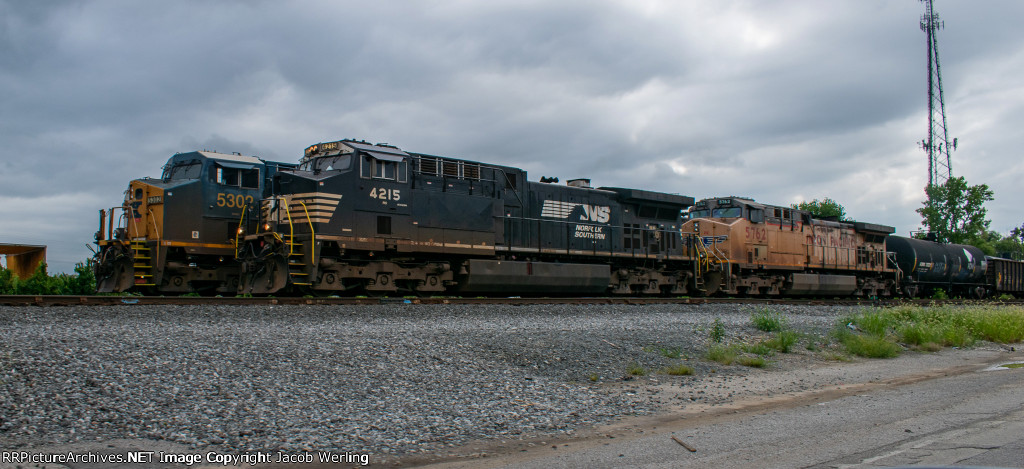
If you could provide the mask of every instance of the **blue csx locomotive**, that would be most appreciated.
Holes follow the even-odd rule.
[[[392,146],[344,140],[309,146],[298,168],[280,171],[274,176],[279,193],[264,200],[241,227],[245,238],[239,249],[242,274],[240,293],[271,294],[295,288],[321,293],[399,294],[472,293],[685,294],[700,283],[701,272],[694,262],[700,248],[680,232],[682,211],[694,203],[693,197],[614,187],[591,188],[588,180],[574,180],[563,186],[542,182],[529,182],[523,169],[402,151]]]
[[[99,229],[95,237],[98,249],[92,263],[99,292],[187,293],[192,292],[234,294],[238,288],[238,265],[236,261],[239,220],[245,209],[273,193],[272,177],[279,169],[294,168],[297,164],[265,161],[257,157],[202,151],[175,154],[169,159],[160,178],[144,178],[131,181],[121,206],[100,211]]]

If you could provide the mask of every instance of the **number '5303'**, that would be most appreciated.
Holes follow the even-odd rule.
[[[217,196],[217,206],[219,207],[240,208],[252,203],[254,199],[253,196],[249,195],[218,193]]]

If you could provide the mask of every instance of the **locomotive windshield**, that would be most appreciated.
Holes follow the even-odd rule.
[[[344,154],[332,156],[315,158],[302,163],[300,170],[317,172],[319,171],[346,170],[350,169],[352,165],[352,158],[351,154]]]
[[[169,166],[165,166],[162,178],[166,181],[172,180],[193,179],[199,179],[202,169],[202,164],[198,161],[192,160],[194,161],[183,162],[179,162]]]
[[[742,214],[742,207],[727,207],[725,208],[718,208],[714,209],[712,213],[712,217],[717,218],[731,218],[740,217]]]

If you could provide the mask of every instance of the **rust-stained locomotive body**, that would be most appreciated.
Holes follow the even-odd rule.
[[[684,223],[682,232],[698,234],[709,261],[720,269],[709,269],[706,281],[708,291],[719,290],[728,294],[768,295],[863,296],[886,296],[891,294],[896,280],[895,271],[887,266],[885,239],[895,229],[887,226],[858,222],[842,222],[814,218],[807,211],[763,204],[741,197],[721,197],[698,201],[691,210],[689,220]]]

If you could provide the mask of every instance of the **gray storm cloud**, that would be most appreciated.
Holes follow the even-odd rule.
[[[736,194],[779,205],[828,196],[841,202],[857,218],[896,226],[900,234],[917,227],[925,180],[925,154],[914,146],[926,131],[925,41],[917,23],[924,9],[919,3],[872,0],[758,2],[579,1],[561,2],[251,2],[28,2],[0,0],[0,139],[0,242],[48,243],[52,270],[67,270],[87,256],[99,209],[118,204],[130,178],[159,175],[162,164],[175,152],[205,149],[256,155],[273,160],[296,160],[308,144],[349,137],[394,144],[408,150],[524,167],[534,180],[542,176],[591,177],[597,185],[630,186],[702,197]],[[1024,174],[1016,143],[1024,101],[1024,35],[1016,23],[1024,4],[1007,0],[974,3],[938,1],[935,6],[947,23],[939,38],[951,133],[962,143],[953,160],[954,173],[991,186],[997,199],[989,205],[994,229],[1005,232],[1021,223],[1019,181]]]

